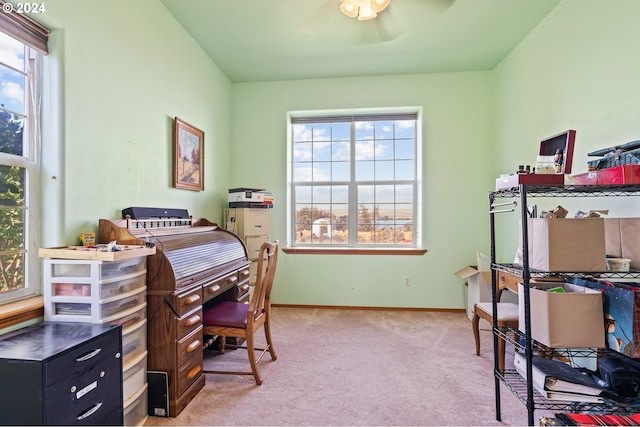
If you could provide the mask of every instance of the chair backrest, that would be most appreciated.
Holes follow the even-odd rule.
[[[257,278],[250,304],[249,311],[249,316],[252,316],[255,323],[261,316],[266,315],[270,309],[270,296],[276,269],[278,253],[278,247],[279,243],[276,239],[273,243],[267,242],[262,244],[259,252]]]

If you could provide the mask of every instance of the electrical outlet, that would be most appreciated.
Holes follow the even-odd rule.
[[[404,284],[405,286],[409,286],[411,285],[411,281],[409,276],[405,276],[404,280]]]

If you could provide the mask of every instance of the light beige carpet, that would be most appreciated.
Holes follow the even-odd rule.
[[[273,337],[278,359],[273,363],[267,354],[260,365],[264,385],[256,386],[252,376],[207,375],[205,387],[177,418],[149,417],[145,425],[195,425],[378,426],[424,425],[428,426],[527,425],[526,406],[501,385],[502,422],[496,422],[491,332],[481,331],[482,350],[480,356],[476,356],[471,324],[465,313],[405,311],[349,310],[274,307],[272,322]],[[245,350],[234,350],[221,355],[205,351],[205,368],[218,368],[248,369]],[[512,361],[512,354],[507,354],[507,367]]]

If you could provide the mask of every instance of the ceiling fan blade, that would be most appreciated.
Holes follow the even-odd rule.
[[[372,20],[372,23],[375,28],[375,38],[368,41],[370,42],[388,42],[396,39],[402,36],[406,30],[399,16],[395,13],[392,2],[384,11],[380,12],[376,18]]]
[[[300,32],[308,34],[315,33],[321,26],[325,24],[330,17],[335,14],[335,11],[339,10],[335,3],[335,0],[326,0],[321,3],[309,13],[299,26]]]
[[[428,6],[434,11],[439,13],[444,12],[452,6],[455,1],[456,0],[429,0],[428,2]]]

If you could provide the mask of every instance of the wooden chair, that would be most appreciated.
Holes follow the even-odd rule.
[[[271,243],[267,242],[263,243],[260,249],[258,261],[258,274],[252,297],[249,304],[232,301],[222,301],[206,309],[203,313],[204,335],[219,336],[219,352],[224,353],[226,337],[233,337],[246,340],[246,346],[240,347],[247,349],[251,372],[204,370],[204,373],[213,373],[243,375],[253,375],[258,386],[262,384],[257,364],[268,350],[274,362],[277,358],[272,342],[270,327],[271,302],[270,296],[277,264],[278,248],[278,240]],[[265,348],[255,348],[254,336],[261,327],[265,330],[266,344]],[[257,352],[261,353],[256,357]]]
[[[472,321],[472,326],[475,340],[476,350],[476,355],[480,355],[479,319],[486,319],[493,327],[493,308],[491,302],[481,302],[474,305],[474,313]],[[519,323],[519,317],[518,304],[505,302],[506,303],[499,302],[497,305],[497,313],[498,317],[497,322],[497,327],[512,327],[517,328]],[[498,341],[498,363],[499,369],[502,373],[505,368],[505,342],[503,338],[499,336]]]

